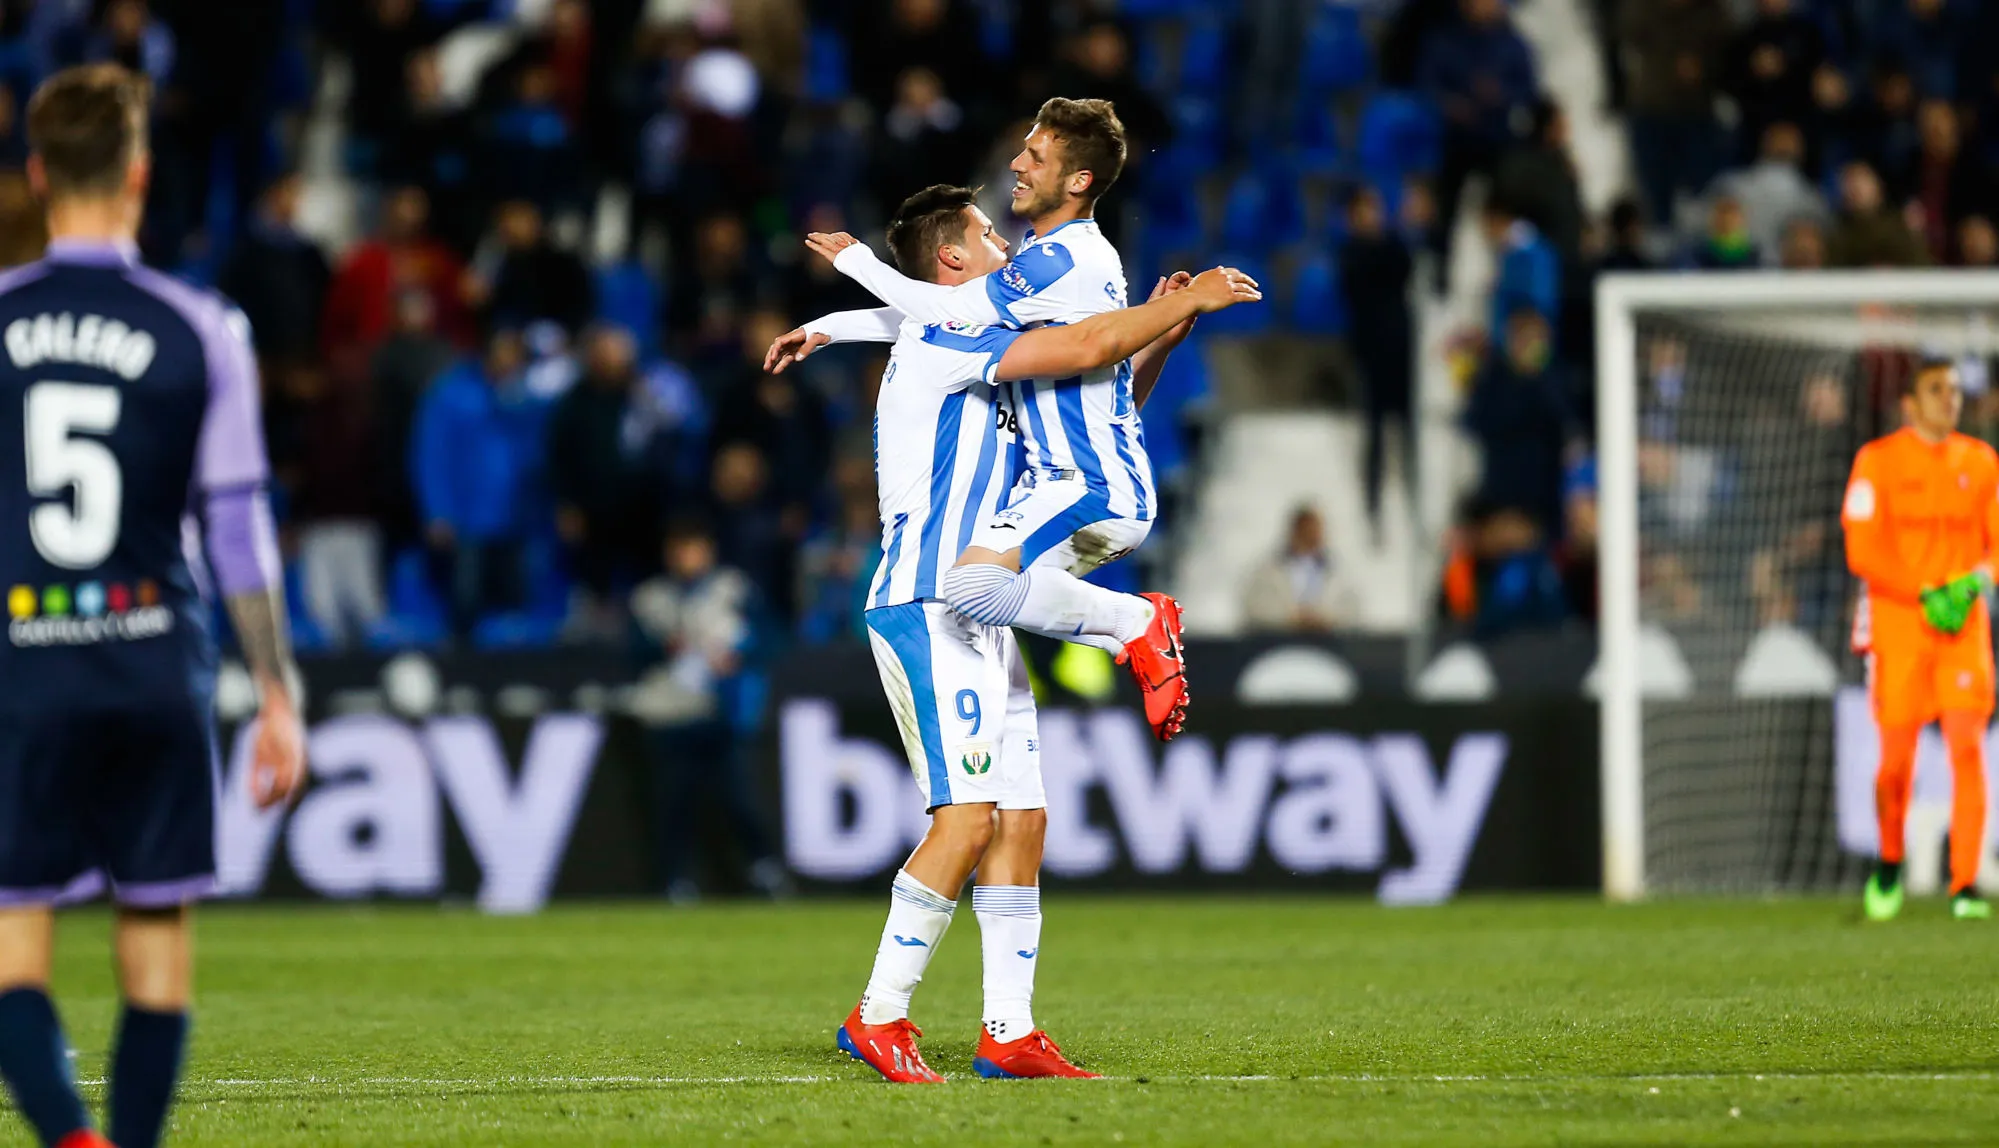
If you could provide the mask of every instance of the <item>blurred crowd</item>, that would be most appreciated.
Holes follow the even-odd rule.
[[[666,533],[700,537],[748,590],[740,606],[761,648],[851,635],[879,547],[867,430],[881,348],[834,348],[778,379],[757,369],[770,338],[817,313],[871,302],[796,242],[807,229],[873,234],[904,193],[934,181],[979,185],[1005,227],[1006,164],[1033,108],[1049,94],[1113,99],[1133,140],[1131,165],[1101,212],[1137,289],[1169,269],[1227,261],[1258,275],[1271,301],[1205,319],[1147,405],[1147,441],[1169,500],[1182,499],[1210,396],[1205,341],[1291,333],[1337,337],[1366,427],[1365,504],[1377,522],[1390,461],[1413,459],[1415,296],[1445,289],[1460,205],[1474,203],[1496,272],[1485,320],[1451,346],[1482,473],[1451,534],[1439,614],[1483,632],[1590,619],[1594,610],[1593,279],[1605,271],[1993,263],[1993,161],[1999,158],[1999,7],[1949,0],[1593,0],[1612,97],[1627,121],[1640,192],[1597,217],[1583,206],[1570,127],[1502,0],[0,0],[0,264],[33,258],[40,238],[22,176],[21,105],[39,77],[70,61],[119,59],[155,79],[155,179],[142,242],[150,260],[228,292],[250,316],[266,378],[266,412],[301,645],[313,649],[465,643],[477,648],[631,640],[635,589],[667,578]],[[1352,613],[1315,514],[1299,515],[1263,585],[1295,587],[1294,608],[1259,614],[1258,626],[1339,627]]]

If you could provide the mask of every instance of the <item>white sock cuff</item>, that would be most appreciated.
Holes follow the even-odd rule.
[[[956,902],[931,889],[926,885],[903,870],[899,870],[892,884],[892,898],[926,910],[950,914],[955,910]]]
[[[975,913],[981,916],[1010,917],[1029,919],[1041,916],[1039,886],[975,886],[973,893],[973,906]]]

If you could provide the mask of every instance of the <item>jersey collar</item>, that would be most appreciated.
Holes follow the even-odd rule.
[[[52,262],[92,266],[133,266],[137,264],[139,255],[136,245],[129,242],[67,239],[55,239],[47,244],[45,258]]]
[[[1044,236],[1039,236],[1030,228],[1023,238],[1022,246],[1030,245],[1047,239],[1064,229],[1077,224],[1094,223],[1094,217],[1079,217],[1059,225]]]

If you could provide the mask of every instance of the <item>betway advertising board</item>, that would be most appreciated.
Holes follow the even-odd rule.
[[[1129,888],[1333,889],[1370,892],[1391,903],[1435,903],[1464,888],[1594,888],[1599,881],[1595,711],[1571,698],[1459,706],[1387,701],[1336,707],[1248,707],[1201,699],[1186,734],[1161,747],[1130,707],[1043,710],[1040,748],[1050,802],[1045,875],[1051,884]],[[654,892],[650,744],[644,729],[611,707],[564,704],[614,695],[619,666],[568,666],[539,684],[520,681],[537,663],[442,666],[451,712],[414,717],[353,705],[329,706],[309,725],[310,788],[289,811],[258,813],[247,800],[248,731],[227,733],[217,851],[223,892],[235,896],[470,899],[491,912],[529,912],[554,897],[646,896]],[[885,701],[868,689],[873,670],[865,651],[794,658],[777,677],[764,732],[746,746],[787,862],[807,891],[879,891],[928,826]],[[320,677],[365,684],[369,665],[322,667]]]

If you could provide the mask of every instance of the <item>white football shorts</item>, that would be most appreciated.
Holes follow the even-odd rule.
[[[1037,713],[1024,662],[1011,628],[979,625],[964,618],[936,599],[874,608],[864,613],[872,649],[915,778],[929,810],[952,804],[994,803],[1000,809],[1039,809],[1047,806],[1039,758]]]
[[[1079,472],[1067,471],[1054,478],[1046,472],[1023,472],[1005,507],[976,527],[970,545],[1004,553],[1017,547],[1021,549],[1020,566],[1054,565],[1079,578],[1134,551],[1148,537],[1152,522],[1112,514],[1105,489],[1090,484]]]

